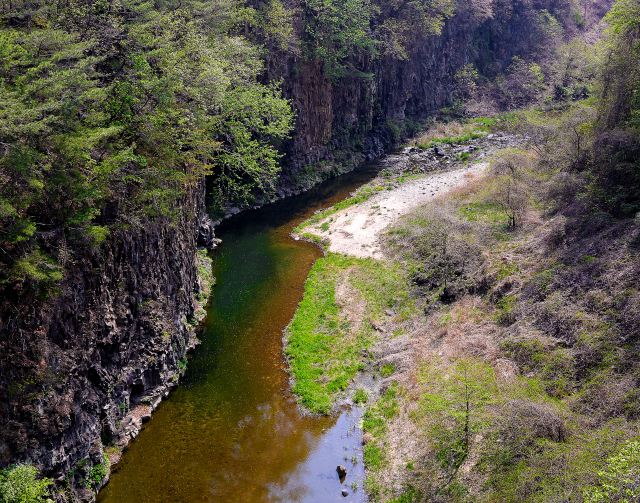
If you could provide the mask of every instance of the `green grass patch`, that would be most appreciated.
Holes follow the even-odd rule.
[[[318,244],[322,242],[322,238],[319,236],[309,233],[302,233],[302,238]]]
[[[436,146],[441,146],[450,143],[454,144],[463,143],[470,140],[481,138],[485,136],[485,132],[473,132],[455,137],[450,137],[436,138],[429,141],[430,142],[419,143],[418,146],[423,149],[427,149],[432,148]]]
[[[423,501],[423,497],[422,492],[409,485],[399,497],[390,500],[386,503],[417,503]]]
[[[383,465],[386,457],[383,448],[376,442],[371,442],[365,446],[364,450],[363,457],[365,464],[369,469],[373,469],[375,470],[381,468]]]
[[[358,331],[354,332],[344,308],[336,303],[335,290],[338,283],[348,277],[349,285],[366,301],[366,309],[362,319],[383,319],[385,309],[394,308],[400,318],[408,317],[417,312],[415,300],[409,298],[408,277],[406,270],[398,263],[392,264],[383,263],[370,259],[360,259],[329,252],[327,257],[318,260],[312,269],[306,282],[304,297],[288,329],[288,342],[286,351],[290,364],[290,371],[295,380],[293,391],[299,396],[302,404],[314,413],[326,413],[330,410],[336,394],[345,390],[351,378],[366,365],[361,358],[361,351],[370,347],[375,341],[377,333],[369,323],[363,323]]]
[[[316,224],[325,218],[341,210],[357,204],[359,204],[369,199],[376,189],[368,186],[363,186],[351,197],[340,202],[331,207],[317,213],[312,217],[298,225],[293,231],[295,233],[302,233],[303,229],[311,225]],[[328,226],[327,229],[322,230],[328,230]]]
[[[369,395],[367,391],[363,389],[358,389],[354,394],[353,399],[354,403],[359,404],[363,404],[367,402],[369,398]]]
[[[197,253],[198,255],[198,272],[202,285],[202,289],[200,293],[196,295],[196,300],[203,305],[208,301],[212,289],[216,283],[216,279],[213,275],[212,266],[212,260],[206,249],[199,249]]]
[[[389,377],[394,373],[395,369],[394,365],[390,364],[386,364],[381,367],[380,371],[381,377],[385,378]]]
[[[305,284],[305,292],[304,297],[288,329],[288,342],[286,351],[290,364],[290,371],[295,380],[293,391],[299,396],[302,404],[314,413],[328,413],[333,402],[335,393],[345,390],[349,381],[365,365],[361,360],[360,351],[371,346],[373,329],[365,328],[356,334],[351,334],[349,322],[336,302],[335,295],[336,281],[343,278],[345,269],[361,266],[361,260],[329,252],[328,257],[319,259],[313,267]]]
[[[461,206],[458,211],[463,219],[472,222],[495,224],[502,226],[506,225],[508,223],[508,219],[504,213],[497,205],[488,203],[470,203],[465,206]]]
[[[387,420],[391,419],[397,415],[399,410],[399,404],[397,400],[397,383],[393,382],[391,387],[387,389],[386,393],[381,397],[375,403],[368,407],[363,417],[363,430],[370,433],[375,437],[379,438],[386,432],[387,424]]]
[[[497,124],[497,119],[493,118],[473,118],[471,119],[463,120],[463,123],[480,124],[485,127],[492,126]]]
[[[367,302],[369,311],[375,318],[382,319],[384,310],[394,308],[399,312],[401,317],[405,317],[412,313],[417,314],[417,309],[414,299],[410,298],[408,274],[405,268],[399,263],[388,264],[371,259],[360,259],[359,266],[352,276],[352,283],[363,295]]]

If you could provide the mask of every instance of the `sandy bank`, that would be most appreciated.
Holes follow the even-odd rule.
[[[395,182],[371,196],[367,201],[341,210],[321,220],[316,224],[305,229],[305,231],[318,236],[328,243],[328,251],[343,253],[362,258],[370,257],[379,259],[383,256],[380,246],[380,237],[385,228],[410,211],[448,193],[453,190],[466,184],[469,179],[483,175],[489,162],[481,162],[472,165],[444,172],[429,173],[400,183]],[[371,184],[382,183],[382,179],[377,179]]]

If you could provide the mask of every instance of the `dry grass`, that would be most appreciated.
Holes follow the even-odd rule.
[[[383,392],[377,403],[370,404],[365,422],[369,465],[368,489],[374,501],[393,501],[405,494],[421,494],[424,501],[476,501],[551,502],[560,494],[567,501],[582,501],[582,487],[598,483],[597,473],[622,443],[638,434],[640,414],[640,338],[640,221],[615,222],[605,215],[586,216],[575,210],[547,217],[531,204],[518,218],[516,228],[509,228],[507,216],[492,197],[495,179],[504,174],[497,173],[481,179],[469,177],[469,183],[398,220],[384,240],[385,261],[378,262],[378,268],[403,267],[412,283],[406,283],[404,302],[393,301],[376,313],[369,313],[355,288],[357,277],[352,270],[336,284],[336,301],[347,308],[349,325],[357,328],[366,324],[376,330],[378,343],[370,351],[370,369],[381,373],[383,368],[394,369],[375,389]],[[461,361],[475,362],[491,373],[492,399],[478,406],[479,422],[460,462],[456,464],[456,405],[444,404],[437,414],[427,408],[426,392],[448,386]],[[534,187],[537,174],[532,170],[526,183]],[[531,191],[532,197],[546,197],[546,191]]]
[[[473,124],[463,124],[455,121],[448,123],[439,123],[433,126],[413,140],[417,143],[428,143],[431,141],[446,138],[454,138],[466,135],[477,131],[477,126]]]
[[[387,241],[387,254],[395,258],[424,264],[425,256],[418,246],[434,221],[447,226],[450,236],[466,236],[482,249],[481,258],[467,272],[471,280],[450,305],[431,295],[440,287],[436,284],[417,287],[416,293],[429,307],[425,318],[404,322],[405,331],[394,355],[388,342],[379,362],[401,361],[400,371],[392,378],[401,384],[400,407],[377,442],[386,445],[386,464],[374,476],[387,490],[379,492],[374,501],[392,501],[410,487],[432,501],[463,501],[461,493],[472,494],[480,501],[554,501],[553,495],[563,491],[571,501],[582,501],[582,486],[597,483],[595,473],[621,442],[634,436],[640,412],[640,398],[635,333],[640,333],[640,268],[638,223],[628,222],[613,227],[600,219],[591,223],[559,215],[546,219],[530,206],[515,230],[504,229],[504,217],[491,204],[492,179],[478,179],[404,218]],[[487,429],[475,435],[469,454],[452,478],[440,469],[433,418],[421,410],[426,387],[419,374],[423,362],[438,362],[441,377],[450,373],[450,364],[467,357],[490,366],[500,387],[496,403],[487,409]],[[412,469],[405,468],[410,458]]]

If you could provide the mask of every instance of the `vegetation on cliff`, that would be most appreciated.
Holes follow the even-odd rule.
[[[3,180],[0,195],[2,234],[0,252],[0,276],[3,286],[30,287],[41,294],[62,277],[65,263],[72,259],[74,246],[100,245],[114,225],[138,227],[144,218],[169,218],[183,209],[175,202],[206,175],[211,175],[215,199],[244,198],[254,189],[266,190],[273,186],[279,167],[275,143],[291,131],[293,114],[287,101],[281,98],[278,84],[263,85],[256,80],[263,67],[260,50],[236,33],[235,27],[257,18],[257,14],[229,0],[212,4],[192,1],[152,3],[125,0],[118,2],[54,2],[20,1],[3,4],[0,31],[1,88],[0,164]]]

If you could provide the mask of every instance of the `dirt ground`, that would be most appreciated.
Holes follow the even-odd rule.
[[[363,258],[383,259],[383,254],[380,247],[380,234],[390,225],[403,215],[451,191],[464,185],[471,179],[483,175],[489,162],[481,162],[464,167],[444,172],[429,173],[400,183],[395,183],[380,190],[363,203],[342,210],[324,219],[308,230],[329,243],[327,250]],[[382,179],[377,180],[382,183]]]

